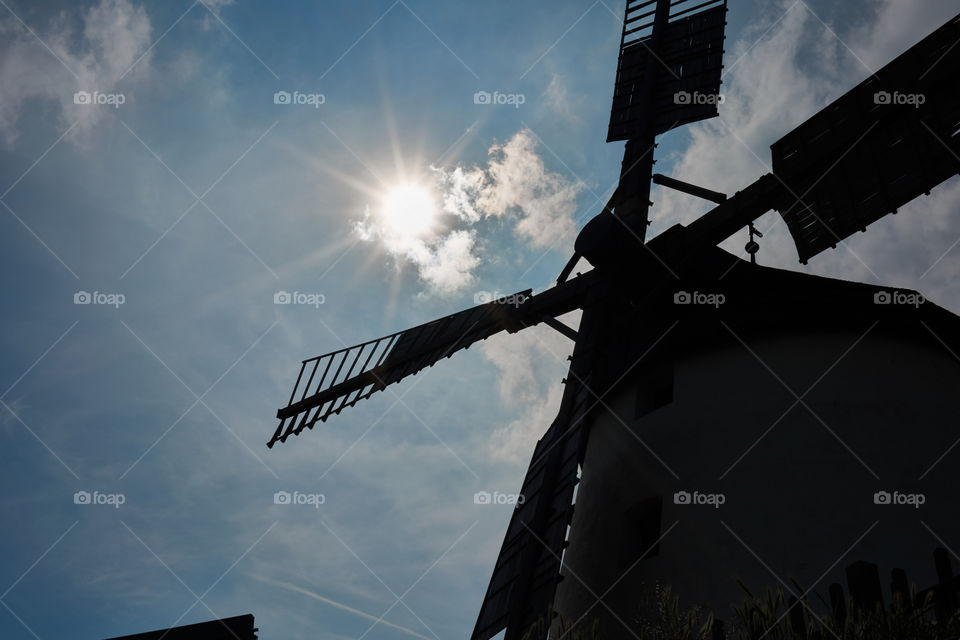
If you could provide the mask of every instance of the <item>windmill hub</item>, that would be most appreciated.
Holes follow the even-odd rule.
[[[641,242],[631,231],[624,221],[620,220],[611,213],[604,211],[589,221],[580,232],[575,242],[575,252],[587,259],[589,263],[595,267],[623,261],[634,251],[640,249]]]

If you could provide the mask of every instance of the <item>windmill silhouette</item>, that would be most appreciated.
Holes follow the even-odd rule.
[[[288,403],[276,412],[280,422],[267,445],[271,447],[414,373],[501,331],[516,332],[543,322],[575,341],[558,414],[537,444],[520,490],[525,500],[514,509],[471,640],[487,640],[505,628],[507,640],[518,638],[555,600],[564,550],[577,528],[571,526],[574,492],[587,449],[594,415],[603,408],[602,398],[650,351],[655,360],[658,331],[629,348],[632,358],[616,353],[624,329],[617,320],[628,315],[662,326],[668,319],[640,312],[650,301],[678,295],[676,286],[712,272],[714,281],[731,268],[762,271],[719,250],[716,246],[744,228],[751,233],[745,249],[752,259],[758,248],[753,221],[773,209],[783,216],[802,264],[960,172],[960,94],[954,86],[960,71],[960,16],[953,19],[772,145],[772,170],[731,196],[653,173],[655,136],[683,125],[719,115],[726,1],[631,0],[627,2],[607,141],[627,141],[618,187],[604,209],[580,231],[573,255],[552,288],[534,295],[530,289],[386,336],[303,361]],[[651,182],[709,200],[717,206],[687,226],[675,225],[646,242]],[[651,406],[662,406],[656,374],[643,379]],[[573,330],[556,317],[581,308],[580,328]],[[581,257],[594,269],[570,277]]]

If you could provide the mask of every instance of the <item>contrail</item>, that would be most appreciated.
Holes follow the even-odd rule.
[[[327,598],[301,587],[288,583],[257,576],[252,576],[257,579],[292,591],[300,593],[325,603],[342,610],[349,612],[361,617],[398,630],[405,633],[423,640],[436,640],[409,629],[386,621],[380,618]]]

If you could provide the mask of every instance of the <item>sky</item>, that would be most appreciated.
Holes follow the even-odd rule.
[[[301,360],[428,321],[504,293],[549,287],[570,255],[577,232],[603,206],[616,184],[624,143],[605,144],[624,2],[599,1],[454,3],[431,0],[297,2],[97,0],[93,2],[0,0],[0,293],[4,301],[0,342],[0,511],[0,638],[101,638],[253,612],[263,638],[454,638],[470,634],[510,515],[509,504],[474,504],[475,492],[517,492],[534,444],[556,414],[570,341],[547,327],[491,338],[268,451],[276,408],[285,404]],[[769,145],[959,11],[956,3],[936,0],[730,0],[720,116],[661,136],[656,171],[730,194],[770,170]],[[938,305],[960,312],[959,181],[955,178],[803,267],[776,212],[761,217],[760,264],[919,291]],[[650,236],[709,210],[702,200],[654,187]],[[745,231],[723,245],[742,257]]]

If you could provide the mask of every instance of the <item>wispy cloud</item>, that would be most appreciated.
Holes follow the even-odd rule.
[[[574,100],[570,93],[566,82],[560,75],[555,73],[552,77],[548,85],[541,94],[541,98],[553,115],[560,118],[570,125],[580,125],[582,121],[575,108]]]
[[[533,446],[552,421],[559,406],[563,388],[560,381],[566,370],[566,358],[572,351],[573,343],[566,337],[543,324],[515,334],[497,334],[481,344],[481,353],[497,367],[499,392],[502,401],[510,408],[522,412],[519,417],[495,429],[491,435],[489,447],[491,456],[495,459],[518,464],[527,461]],[[569,326],[578,327],[581,311],[575,311],[559,319]]]
[[[104,117],[109,106],[92,104],[76,104],[75,93],[80,92],[114,93],[116,83],[136,63],[129,75],[142,78],[149,70],[149,54],[144,56],[151,42],[152,26],[144,8],[135,6],[127,0],[102,0],[82,13],[79,19],[65,13],[61,14],[45,28],[31,31],[13,16],[0,21],[0,33],[5,44],[0,47],[0,84],[5,88],[0,95],[0,131],[8,144],[13,144],[19,134],[18,123],[28,105],[33,101],[52,102],[59,106],[61,125],[64,129],[77,122],[70,136],[79,136],[90,131]]]
[[[344,611],[374,622],[397,630],[414,637],[421,638],[424,640],[433,640],[433,639],[405,627],[388,622],[378,617],[359,610],[344,604],[320,595],[305,588],[285,582],[271,579],[259,576],[252,576],[256,579],[294,592],[302,594]]]

